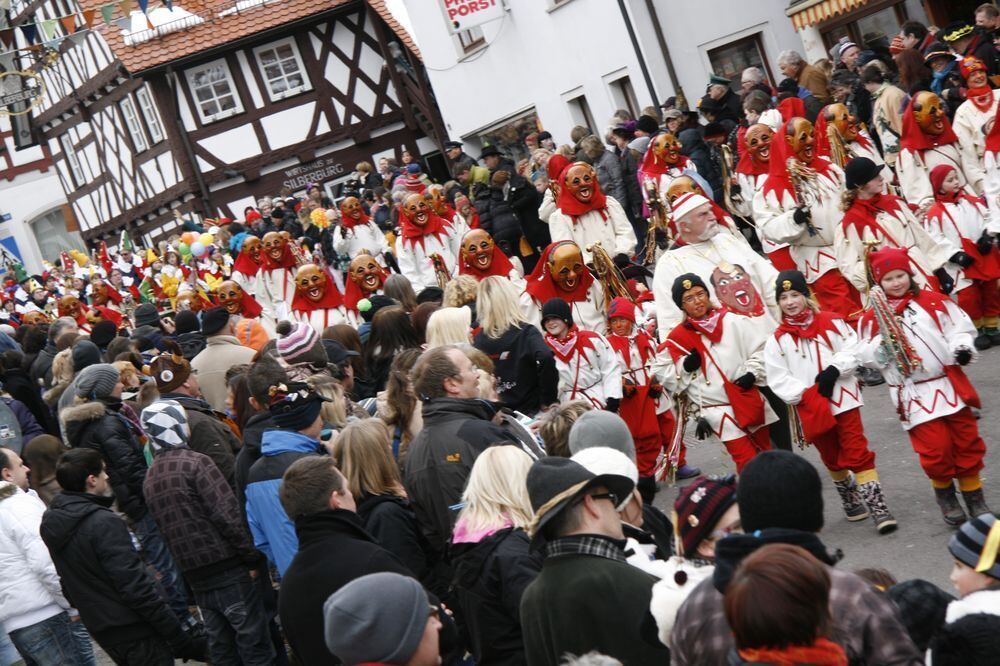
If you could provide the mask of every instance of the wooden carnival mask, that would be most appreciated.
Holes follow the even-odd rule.
[[[831,125],[835,127],[844,141],[854,141],[858,135],[858,127],[855,118],[852,117],[848,108],[845,104],[840,103],[837,103],[826,106],[824,113],[825,119]]]
[[[91,283],[92,290],[91,295],[93,305],[98,306],[105,306],[110,301],[107,291],[107,285],[103,279],[95,276],[92,280]]]
[[[58,310],[61,316],[67,316],[75,319],[79,316],[82,304],[78,297],[71,294],[64,296],[59,300],[59,305]]]
[[[493,261],[494,241],[489,233],[481,229],[476,229],[468,232],[463,238],[461,251],[463,260],[466,266],[474,267],[482,272],[489,269]]]
[[[237,282],[230,280],[226,280],[220,284],[217,290],[217,296],[219,304],[231,315],[241,314],[243,307],[243,291],[241,287]]]
[[[241,250],[241,252],[245,254],[255,263],[259,264],[261,261],[261,255],[263,247],[261,239],[251,235],[244,240]]]
[[[272,231],[265,234],[262,241],[264,250],[273,261],[278,262],[282,259],[287,240],[281,233]]]
[[[666,193],[667,202],[672,207],[679,197],[685,194],[692,193],[704,194],[696,181],[689,176],[684,175],[673,179],[668,186]]]
[[[351,196],[344,199],[341,205],[342,213],[344,217],[349,218],[353,220],[360,221],[363,213],[363,209],[360,200],[356,197]]]
[[[318,302],[322,299],[326,292],[328,279],[324,271],[318,266],[314,264],[305,264],[300,266],[296,274],[295,280],[296,288],[301,294],[309,300],[314,302]]]
[[[582,203],[589,203],[593,197],[597,183],[597,178],[594,170],[589,164],[578,162],[572,165],[567,171],[563,184],[572,196]]]
[[[35,310],[33,310],[24,314],[22,318],[22,325],[29,326],[39,326],[50,323],[49,317],[43,312]]]
[[[384,281],[385,275],[383,270],[372,256],[368,254],[360,254],[351,261],[349,268],[349,272],[350,278],[366,296],[376,291],[381,288]]]
[[[917,94],[913,102],[913,115],[919,127],[924,133],[932,135],[941,135],[945,130],[945,114],[939,97],[933,92],[925,91]]]
[[[814,125],[805,119],[796,117],[787,124],[786,135],[789,146],[791,150],[799,161],[805,164],[810,163],[813,159],[815,151]]]
[[[548,261],[549,272],[554,282],[562,289],[567,292],[573,291],[578,284],[581,276],[586,269],[582,254],[578,246],[574,243],[569,242],[556,247],[550,254]]]
[[[724,260],[712,271],[711,282],[719,303],[740,314],[751,316],[758,316],[763,314],[763,302],[749,276],[742,266],[730,264]]]
[[[447,211],[447,202],[444,193],[444,188],[439,185],[432,185],[427,190],[426,196],[431,208],[439,215],[444,215]]]
[[[652,141],[651,150],[653,150],[654,157],[660,161],[672,166],[677,165],[681,159],[681,143],[672,133],[666,132],[657,135]]]
[[[755,124],[748,129],[745,136],[745,140],[748,152],[753,160],[759,163],[765,164],[769,162],[770,153],[774,132],[769,126],[761,124]]]
[[[412,194],[407,196],[403,203],[403,208],[409,220],[416,225],[422,227],[429,221],[430,208],[422,194]]]
[[[189,310],[196,313],[201,311],[203,308],[202,300],[193,293],[189,291],[178,295],[175,300],[175,310],[178,312],[185,310]]]

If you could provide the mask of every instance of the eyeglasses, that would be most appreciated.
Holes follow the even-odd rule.
[[[592,499],[597,500],[607,499],[611,501],[614,507],[618,507],[620,503],[620,500],[616,493],[610,492],[601,493],[593,494],[589,495]]]

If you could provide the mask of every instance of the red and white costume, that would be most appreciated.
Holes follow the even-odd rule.
[[[389,250],[388,244],[382,231],[362,210],[360,222],[342,214],[341,223],[334,229],[332,242],[336,253],[352,258],[364,252],[373,256],[380,264],[385,265],[386,261],[384,256]]]
[[[985,173],[984,178],[984,194],[989,211],[988,230],[994,234],[1000,233],[1000,126],[995,122],[986,138],[984,158]]]
[[[401,209],[399,214],[400,234],[395,243],[395,253],[401,274],[408,278],[417,293],[428,287],[437,287],[438,283],[431,257],[432,254],[439,254],[445,262],[449,275],[453,273],[456,262],[456,240],[452,237],[451,228],[443,219],[428,208],[426,224],[422,227],[412,222],[407,216],[405,211]]]
[[[460,253],[457,265],[457,275],[469,275],[480,281],[489,276],[496,276],[505,277],[512,281],[517,291],[523,291],[525,284],[525,279],[523,275],[523,270],[520,266],[520,261],[515,258],[514,262],[504,254],[502,250],[494,244],[493,248],[492,261],[488,269],[482,270]]]
[[[966,99],[956,111],[951,125],[958,139],[962,154],[962,168],[976,193],[981,194],[984,190],[985,169],[984,158],[986,150],[986,136],[994,123],[1000,103],[1000,91],[986,89],[981,91],[969,90]]]
[[[257,274],[252,292],[263,309],[262,318],[268,320],[273,328],[278,321],[290,319],[290,305],[296,289],[294,279],[297,264],[291,250],[286,243],[284,247],[282,257],[277,261],[273,260],[266,250],[262,253],[262,264]]]
[[[241,250],[234,263],[230,278],[239,284],[244,291],[252,293],[255,287],[257,275],[260,269],[260,264],[256,262],[250,257],[249,253]],[[163,271],[166,272],[166,266]]]
[[[296,290],[291,305],[292,316],[295,320],[311,325],[320,336],[327,327],[341,324],[350,323],[348,318],[343,296],[337,289],[334,280],[328,275],[324,294],[320,301],[315,302],[306,297],[300,290]]]
[[[588,400],[596,409],[603,409],[609,398],[622,399],[622,378],[616,354],[604,336],[589,330],[582,330],[573,324],[565,340],[558,340],[546,332],[544,336],[547,345],[553,350],[559,377],[559,401]]]
[[[900,151],[897,161],[897,171],[901,194],[908,203],[914,206],[930,206],[934,200],[934,192],[929,176],[932,169],[941,164],[946,164],[956,167],[962,185],[970,195],[976,193],[963,169],[963,162],[958,138],[947,118],[942,118],[945,125],[943,133],[939,135],[931,135],[924,132],[915,120],[912,99],[903,115],[903,131],[900,141]]]
[[[636,236],[621,204],[612,197],[604,195],[595,177],[593,181],[593,193],[589,202],[580,202],[565,186],[561,188],[556,203],[556,209],[548,219],[551,241],[571,240],[577,244],[586,262],[590,262],[592,257],[587,247],[599,241],[603,249],[612,257],[622,253],[630,257],[635,253]],[[575,164],[568,164],[560,175],[560,182],[564,181],[567,173]]]
[[[742,199],[737,211],[744,218],[753,221],[756,228],[757,226],[753,206],[754,200],[757,194],[763,187],[766,181],[769,169],[769,162],[762,162],[755,159],[744,143],[742,147],[741,156],[735,170],[737,179],[742,195]],[[777,270],[788,270],[797,268],[795,262],[791,257],[788,243],[778,243],[772,240],[758,230],[757,235],[764,251],[768,258]]]
[[[644,184],[647,179],[653,179],[656,183],[660,194],[661,204],[665,210],[669,210],[669,205],[667,199],[667,191],[672,181],[680,176],[698,172],[695,163],[686,156],[680,155],[676,164],[670,165],[657,157],[650,144],[645,153],[642,163],[637,171],[637,176],[645,207],[644,214],[648,214],[648,194]]]
[[[884,179],[883,193],[888,193],[888,187],[893,181],[895,176],[891,168],[886,165],[881,154],[871,140],[870,136],[863,130],[859,128],[855,140],[843,140],[847,160],[862,157],[869,159],[880,168],[880,174]],[[831,150],[828,132],[830,125],[826,118],[826,106],[817,116],[814,128],[816,154],[831,160]]]
[[[572,291],[565,291],[555,281],[549,271],[549,258],[557,243],[551,243],[543,252],[533,271],[526,279],[526,284],[520,299],[521,310],[526,320],[544,333],[541,318],[541,312],[543,304],[553,298],[561,298],[569,303],[574,321],[583,329],[601,334],[606,333],[606,325],[603,287],[588,270],[584,270]]]

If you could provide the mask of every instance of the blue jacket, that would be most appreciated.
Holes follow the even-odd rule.
[[[246,514],[255,545],[277,568],[279,576],[283,576],[298,550],[298,541],[293,523],[286,514],[279,497],[279,487],[284,473],[297,459],[320,452],[320,446],[318,441],[294,431],[275,429],[264,432],[261,443],[261,456],[250,468],[246,490]]]

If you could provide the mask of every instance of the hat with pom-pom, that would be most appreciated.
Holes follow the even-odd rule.
[[[276,332],[280,336],[276,344],[277,353],[287,364],[301,364],[306,363],[318,367],[324,367],[328,361],[327,355],[318,335],[311,325],[299,322],[281,321],[276,328]]]

